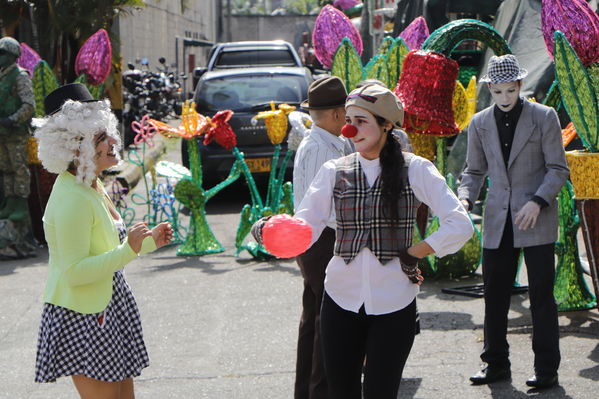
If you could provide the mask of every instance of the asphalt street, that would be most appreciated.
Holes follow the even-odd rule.
[[[151,364],[135,382],[138,398],[284,399],[293,397],[296,334],[301,308],[302,279],[294,260],[257,262],[246,251],[237,258],[234,254],[234,240],[241,208],[247,199],[247,189],[241,186],[236,189],[223,191],[211,200],[207,208],[209,222],[216,236],[226,249],[224,253],[199,257],[177,257],[173,246],[139,258],[126,267],[126,275],[139,305]],[[418,297],[418,305],[421,313],[422,333],[418,335],[404,373],[399,398],[460,399],[498,398],[596,398],[599,385],[599,314],[597,310],[560,313],[561,349],[560,386],[543,392],[528,391],[524,381],[532,375],[531,321],[527,294],[513,295],[508,334],[512,356],[512,381],[483,386],[471,386],[468,379],[480,366],[479,353],[482,347],[483,299],[441,293],[442,288],[481,282],[480,274],[459,280],[426,280]],[[64,378],[53,384],[33,383],[37,334],[42,306],[41,298],[46,274],[47,251],[41,249],[37,258],[0,262],[0,398],[77,398],[70,379]]]

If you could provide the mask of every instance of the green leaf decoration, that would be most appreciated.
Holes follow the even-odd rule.
[[[35,113],[36,117],[41,117],[45,116],[44,105],[44,99],[47,95],[58,87],[58,83],[54,73],[46,61],[42,60],[35,66],[32,81],[32,88],[34,93],[36,105],[36,109]]]
[[[595,63],[587,67],[587,72],[591,80],[593,88],[596,98],[599,98],[599,64]]]
[[[185,206],[191,209],[198,210],[202,209],[205,203],[205,197],[203,189],[196,183],[191,180],[185,179],[179,181],[175,187],[174,193],[177,200]]]
[[[377,55],[387,55],[390,48],[394,45],[395,41],[392,37],[388,36],[386,36],[382,41],[377,53]]]
[[[389,50],[387,54],[387,62],[389,74],[389,82],[390,82],[388,86],[390,90],[393,90],[397,84],[399,80],[404,60],[410,50],[405,42],[402,38],[398,37],[398,38],[394,40],[394,43]]]
[[[591,152],[599,152],[598,117],[597,100],[591,78],[573,49],[561,32],[556,31],[554,35],[554,56],[556,75],[563,103],[586,149]]]
[[[444,277],[455,278],[473,274],[480,264],[482,257],[482,237],[480,232],[476,225],[473,225],[475,230],[472,236],[460,250],[453,254],[438,258],[434,255],[430,255],[426,257],[427,262],[423,264],[430,270],[426,271],[438,277]],[[429,223],[426,230],[426,238],[439,229],[440,225],[438,217],[433,217]],[[455,182],[452,174],[447,174],[447,185],[454,191]]]
[[[159,161],[155,166],[155,170],[158,176],[170,178],[174,178],[178,180],[187,179],[191,180],[191,172],[185,167],[179,164],[168,161]]]
[[[435,30],[423,44],[422,49],[441,53],[449,57],[452,51],[464,40],[476,40],[485,44],[489,47],[498,55],[510,54],[511,50],[507,42],[496,30],[486,23],[472,19],[460,19],[449,23]]]
[[[473,274],[480,264],[482,255],[482,241],[481,234],[476,226],[474,226],[475,231],[471,238],[458,252],[439,258],[434,257],[434,255],[428,255],[429,262],[433,263],[435,268],[437,277],[441,277],[456,278]],[[438,229],[439,225],[438,217],[434,217],[427,231],[427,236],[431,234]]]
[[[543,104],[547,106],[553,107],[554,109],[558,110],[561,105],[561,96],[557,80],[554,80],[544,100]]]
[[[251,227],[256,220],[256,219],[252,214],[252,207],[247,203],[242,209],[240,216],[241,223],[239,225],[236,234],[236,246],[239,250],[237,251],[236,255],[243,249],[242,246],[246,236],[250,233]]]
[[[580,225],[575,203],[572,184],[567,180],[558,195],[559,223],[559,238],[556,244],[556,253],[558,260],[556,267],[555,281],[553,289],[553,293],[558,306],[558,311],[567,311],[591,309],[597,305],[596,299],[590,291],[584,279],[584,273],[581,265],[578,247],[577,234]]]
[[[364,68],[363,79],[375,79],[379,80],[389,87],[391,83],[389,80],[389,73],[386,56],[382,55],[377,55],[372,58]]]
[[[278,213],[286,213],[290,215],[294,214],[293,191],[293,187],[291,182],[286,182],[282,187],[282,196],[281,203],[279,206]]]
[[[362,64],[359,55],[348,37],[344,37],[341,42],[333,58],[331,69],[331,74],[340,78],[344,83],[347,91],[349,92],[354,89],[356,85],[362,78]]]
[[[85,85],[94,99],[100,99],[102,95],[104,86],[104,84],[101,84],[97,86],[92,85],[88,83],[85,74],[81,74],[75,79],[74,83],[80,83]]]
[[[434,277],[437,273],[437,269],[436,260],[434,256],[427,256],[418,261],[418,266],[421,271],[422,275],[426,278]],[[415,221],[413,229],[413,234],[412,245],[416,245],[423,240],[418,228],[418,227]],[[433,218],[429,223],[438,223],[438,219],[436,222]],[[438,229],[438,224],[436,228]]]

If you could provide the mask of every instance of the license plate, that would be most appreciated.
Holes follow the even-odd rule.
[[[271,158],[250,158],[245,160],[251,172],[269,172],[271,168]]]

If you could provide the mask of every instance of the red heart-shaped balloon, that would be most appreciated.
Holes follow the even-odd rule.
[[[351,138],[356,136],[358,132],[357,128],[354,125],[350,124],[346,124],[342,127],[341,132],[344,137]]]
[[[265,223],[262,229],[262,238],[265,249],[273,255],[280,258],[292,258],[306,251],[310,246],[312,235],[312,229],[307,223],[300,219],[298,219],[286,214],[280,214],[272,217]]]

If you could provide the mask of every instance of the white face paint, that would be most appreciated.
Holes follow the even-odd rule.
[[[489,82],[489,89],[492,97],[495,103],[502,112],[507,112],[514,108],[519,99],[520,95],[520,89],[521,85],[519,81],[514,82],[500,83],[494,84]]]
[[[383,131],[383,127],[378,124],[376,119],[372,113],[360,107],[351,105],[347,108],[346,113],[345,120],[347,124],[352,124],[357,128],[358,132],[355,136],[351,138],[357,152],[367,159],[374,159],[378,158],[383,147],[386,141],[387,132]]]

